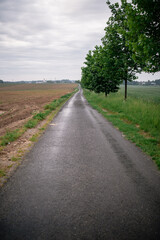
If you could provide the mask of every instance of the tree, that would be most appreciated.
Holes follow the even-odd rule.
[[[113,61],[110,57],[108,53],[106,48],[104,48],[101,46],[96,46],[94,50],[89,52],[86,57],[85,65],[87,66],[83,67],[82,68],[82,78],[81,83],[82,81],[82,86],[90,90],[94,90],[97,93],[104,92],[106,97],[110,92],[114,92],[118,91],[120,82],[115,78],[114,77],[115,75],[113,71]]]
[[[111,10],[112,14],[107,23],[107,27],[105,29],[105,35],[102,40],[102,46],[96,46],[95,49],[87,54],[85,64],[86,66],[82,68],[82,85],[85,87],[98,93],[103,91],[107,96],[110,92],[114,92],[118,91],[121,82],[125,81],[125,100],[127,97],[127,81],[131,81],[136,79],[135,74],[140,71],[137,63],[133,60],[132,56],[133,52],[129,48],[126,42],[126,32],[129,32],[126,22],[127,14],[126,16],[127,3],[124,1],[120,7],[118,3],[112,4],[108,1],[106,2]]]
[[[141,66],[142,70],[149,72],[155,72],[160,70],[160,13],[160,5],[158,0],[132,0],[132,3],[128,3],[127,0],[121,0],[122,4],[124,4],[127,18],[126,17],[125,23],[129,30],[129,31],[125,33],[127,41],[127,45],[133,53],[133,59]]]
[[[92,73],[93,57],[92,52],[90,49],[85,59],[87,60],[83,63],[87,66],[85,66],[81,68],[82,72],[81,83],[82,87],[84,87],[90,90],[94,90],[92,84],[93,75]]]
[[[127,97],[127,81],[131,81],[135,79],[136,79],[135,75],[138,70],[139,72],[139,69],[137,65],[133,59],[132,58],[132,53],[128,46],[126,46],[126,38],[124,34],[128,29],[126,28],[125,23],[126,15],[125,8],[125,4],[121,4],[121,8],[118,3],[114,4],[110,4],[109,0],[107,3],[111,9],[112,15],[107,23],[107,27],[105,29],[105,35],[103,39],[102,40],[103,45],[106,50],[107,54],[107,60],[106,64],[108,65],[110,80],[111,78],[113,82],[116,82],[120,84],[124,79],[125,83],[125,100]]]

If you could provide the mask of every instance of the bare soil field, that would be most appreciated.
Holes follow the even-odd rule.
[[[75,84],[17,84],[9,86],[0,87],[0,136],[4,135],[6,131],[10,131],[23,125],[34,113],[39,111],[43,109],[44,105],[49,103],[55,99],[57,99],[64,95],[73,91],[77,85]]]
[[[66,94],[73,92],[77,86],[77,84],[14,84],[16,85],[4,86],[0,86],[0,137],[4,135],[7,131],[11,131],[23,127],[26,122],[33,117],[33,114],[43,110],[45,105],[51,102],[55,99],[57,99]],[[25,154],[35,142],[37,137],[41,135],[47,126],[53,118],[58,110],[58,108],[45,119],[39,123],[36,127],[26,130],[23,135],[16,140],[3,147],[0,147],[0,188],[13,173],[20,164]],[[31,139],[35,136],[35,140]]]

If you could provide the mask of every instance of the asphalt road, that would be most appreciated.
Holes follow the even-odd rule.
[[[151,159],[145,155],[133,144],[124,139],[121,133],[115,129],[98,113],[89,106],[82,95],[81,89],[63,108],[46,131],[25,158],[22,164],[0,192],[0,239],[23,240],[52,240],[96,240],[100,239],[111,240],[128,240],[135,239],[156,240],[160,239],[160,174]]]

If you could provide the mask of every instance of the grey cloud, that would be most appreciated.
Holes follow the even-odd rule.
[[[1,0],[0,3],[0,10],[1,12],[0,17],[0,21],[5,22],[13,21],[18,20],[21,14],[22,13],[27,9],[29,9],[32,5],[32,1],[24,0],[13,0],[15,1],[9,0]]]
[[[37,78],[44,77],[42,71],[47,76],[53,76],[68,78],[80,79],[81,67],[85,59],[85,56],[89,49],[93,49],[96,44],[100,44],[100,40],[104,33],[104,28],[108,17],[109,11],[104,0],[56,0],[0,0],[0,46],[1,50],[0,63],[0,78],[10,80],[10,78],[19,79]]]
[[[104,18],[108,17],[107,16],[107,14],[110,14],[110,10],[107,8],[106,1],[104,0],[88,0],[86,1],[78,1],[82,3],[80,4],[75,4],[74,8],[72,8],[65,12],[65,14],[73,18],[74,21],[81,21],[82,23],[88,21],[92,22],[93,18],[94,19],[98,21],[101,19],[104,19],[104,21],[108,20]]]

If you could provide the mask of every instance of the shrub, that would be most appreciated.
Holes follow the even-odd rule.
[[[60,97],[63,99],[69,98],[72,94],[73,93],[68,93],[70,94],[66,94]]]
[[[3,146],[7,145],[8,143],[12,142],[17,139],[21,136],[21,133],[19,129],[17,129],[6,133],[1,139],[1,144],[0,145]]]
[[[28,121],[25,125],[26,128],[33,128],[37,125],[38,121],[37,119],[32,119]]]
[[[34,115],[33,119],[36,119],[40,121],[44,119],[45,119],[46,116],[45,113],[39,112],[41,113],[39,113],[35,115]]]
[[[50,104],[45,105],[44,109],[47,110],[47,109],[51,110],[55,110],[56,108],[56,104],[57,103],[53,102]]]

